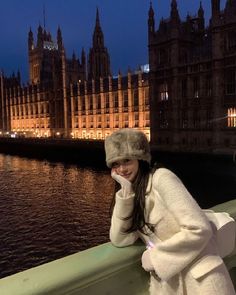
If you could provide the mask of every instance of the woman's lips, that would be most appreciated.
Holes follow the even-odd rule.
[[[129,178],[131,174],[126,174],[124,175],[120,175],[125,178]]]

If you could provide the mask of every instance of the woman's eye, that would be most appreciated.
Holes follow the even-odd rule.
[[[113,163],[112,166],[112,168],[116,168],[120,165],[117,163]]]

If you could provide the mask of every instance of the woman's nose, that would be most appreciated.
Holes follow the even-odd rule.
[[[123,172],[127,170],[127,166],[122,164],[121,164],[119,168],[120,172]]]

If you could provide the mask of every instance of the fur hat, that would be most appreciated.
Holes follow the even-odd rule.
[[[117,161],[127,159],[134,159],[146,161],[149,163],[151,159],[149,143],[144,133],[140,131],[133,129],[128,128],[124,128],[114,132],[109,136],[105,139],[105,143],[106,163],[109,168],[113,165],[111,164]]]

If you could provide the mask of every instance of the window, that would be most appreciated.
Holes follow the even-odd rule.
[[[100,110],[101,108],[101,95],[99,95],[101,94],[97,95],[97,110]]]
[[[235,93],[236,88],[235,85],[235,69],[228,69],[225,76],[225,91],[226,95],[236,94]]]
[[[133,104],[134,106],[138,106],[139,104],[138,89],[134,89],[133,94]]]
[[[181,94],[182,98],[186,98],[187,96],[187,79],[182,79],[181,86]]]
[[[208,129],[212,127],[212,121],[213,123],[212,118],[212,111],[209,107],[206,111],[206,128]]]
[[[145,127],[150,127],[150,115],[151,114],[147,113],[145,115]]]
[[[183,109],[182,112],[182,128],[184,129],[188,127],[188,114],[186,109]]]
[[[205,95],[208,97],[210,97],[212,93],[212,84],[211,77],[207,76],[205,80]]]
[[[230,50],[235,50],[236,46],[236,33],[235,31],[231,31],[227,33],[229,34],[228,35],[226,41],[225,39],[225,44],[226,50],[232,51]]]
[[[149,105],[149,88],[145,88],[144,93],[144,95],[145,105]]]
[[[117,128],[119,127],[119,115],[115,115],[115,118],[114,127]]]
[[[98,120],[97,127],[100,128],[101,128],[102,121],[101,120],[101,116],[98,116]]]
[[[89,121],[90,125],[90,128],[93,128],[93,116],[90,116],[89,119],[90,123]]]
[[[81,98],[81,110],[84,111],[85,111],[85,98],[83,95]]]
[[[91,94],[88,98],[89,102],[89,110],[93,110],[93,98]]]
[[[85,128],[86,126],[86,119],[85,115],[82,119],[82,128]]]
[[[159,65],[162,65],[166,63],[170,62],[170,56],[169,51],[168,49],[160,48],[158,52],[158,59],[157,61]]]
[[[229,108],[228,111],[228,117],[227,115],[228,119],[228,127],[236,127],[236,108]]]
[[[125,114],[124,121],[124,126],[125,128],[129,127],[129,125],[128,114]]]
[[[110,106],[109,101],[109,93],[106,93],[105,96],[105,108],[108,109],[109,109]]]
[[[134,121],[134,127],[138,127],[139,125],[139,113],[135,113],[134,115],[134,119],[135,123]]]
[[[159,114],[160,127],[161,129],[165,129],[168,128],[168,122],[166,113],[164,111],[160,111]]]
[[[199,111],[198,110],[194,110],[193,119],[193,124],[194,128],[199,128],[200,126],[200,122]]]
[[[109,128],[110,127],[110,123],[109,125],[110,122],[110,118],[109,115],[106,115],[106,128]]]
[[[163,83],[162,85],[161,83],[159,90],[160,88],[160,99],[161,101],[165,101],[168,100],[169,97],[168,92],[168,87],[167,83]]]
[[[194,77],[193,80],[193,97],[195,98],[199,98],[199,91],[200,93],[199,88],[199,77]]]
[[[114,95],[113,96],[114,108],[118,108],[118,93],[116,92],[112,94]]]
[[[124,108],[127,108],[128,106],[128,93],[129,92],[125,91],[123,93],[123,104]]]

